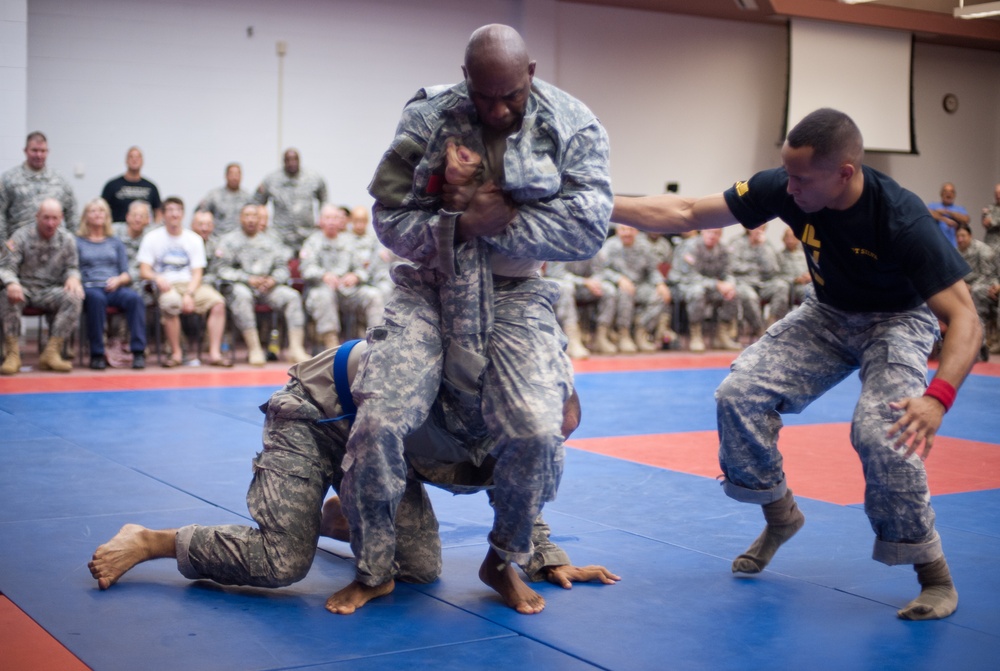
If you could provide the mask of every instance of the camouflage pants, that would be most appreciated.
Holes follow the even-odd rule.
[[[660,315],[666,311],[668,306],[664,303],[653,285],[647,284],[637,284],[635,288],[635,293],[630,295],[623,291],[617,290],[617,302],[615,324],[618,329],[637,327],[642,328],[651,333],[656,330]]]
[[[611,282],[604,280],[601,284],[603,291],[601,296],[596,296],[586,287],[582,285],[577,286],[570,280],[555,280],[560,286],[560,296],[555,306],[556,315],[560,324],[564,326],[568,324],[579,324],[578,307],[582,305],[596,305],[595,325],[600,326],[611,327],[614,320],[617,292],[615,285]]]
[[[275,393],[267,403],[263,437],[264,450],[254,459],[254,476],[247,495],[248,508],[257,525],[187,526],[179,529],[176,542],[178,569],[189,579],[210,579],[222,584],[276,587],[288,585],[305,577],[312,563],[319,534],[322,504],[329,488],[339,489],[343,473],[341,468],[347,437],[347,421],[316,424],[323,416],[294,379],[282,390]],[[393,567],[394,577],[411,582],[429,582],[437,579],[441,569],[441,551],[436,518],[422,485],[411,479],[406,485],[395,522],[397,541]]]
[[[688,319],[690,324],[699,324],[710,318],[713,310],[718,309],[718,318],[723,322],[729,322],[736,318],[738,310],[738,304],[736,298],[727,301],[716,288],[716,280],[706,280],[701,282],[685,283],[678,286],[682,298],[686,304]]]
[[[494,289],[494,327],[488,338],[481,373],[469,376],[482,381],[482,423],[496,440],[494,525],[488,540],[506,560],[522,564],[531,559],[533,524],[545,501],[554,499],[563,467],[562,409],[572,386],[572,367],[564,352],[565,338],[557,324],[552,307],[559,293],[553,283],[539,279],[497,283]],[[351,527],[352,548],[357,559],[357,580],[377,586],[390,578],[395,543],[392,521],[407,478],[402,439],[423,424],[442,384],[445,361],[440,324],[441,314],[436,288],[400,285],[386,306],[384,324],[368,330],[368,349],[353,390],[359,409],[345,459],[342,498]]]
[[[231,287],[231,291],[227,297],[227,303],[237,329],[241,332],[256,328],[256,323],[254,307],[256,302],[264,303],[273,309],[283,313],[287,327],[291,329],[300,329],[304,327],[305,317],[303,310],[301,294],[292,287],[285,285],[277,285],[265,294],[258,294],[247,285],[236,281]]]
[[[787,489],[777,439],[783,413],[798,413],[857,369],[863,388],[852,418],[850,441],[861,460],[866,484],[865,509],[876,537],[873,558],[887,564],[925,563],[942,555],[923,464],[916,453],[906,460],[885,434],[901,413],[888,407],[891,401],[921,395],[926,386],[926,361],[937,332],[937,323],[925,307],[904,312],[852,313],[833,309],[810,298],[799,308],[769,328],[764,337],[744,351],[733,364],[730,373],[716,391],[721,466],[726,494],[739,501],[766,504],[781,499]]]
[[[0,291],[0,314],[3,320],[4,333],[8,335],[19,336],[21,332],[21,319],[24,308],[29,306],[39,308],[54,314],[50,332],[53,337],[69,338],[75,331],[78,325],[84,298],[74,296],[65,291],[62,285],[41,289],[31,289],[23,288],[25,300],[13,305],[8,298],[6,291]]]
[[[755,334],[763,331],[764,325],[762,310],[762,303],[769,306],[772,319],[776,321],[784,317],[789,312],[790,294],[789,282],[778,278],[766,281],[737,282],[737,294],[743,313],[743,320],[752,330]]]
[[[362,317],[366,326],[373,326],[382,323],[384,301],[381,291],[371,285],[357,285],[352,287],[346,287],[338,290],[340,308],[346,314],[357,314]]]
[[[978,282],[973,284],[969,287],[975,307],[984,331],[984,338],[986,335],[991,316],[995,317],[996,326],[1000,328],[1000,312],[997,299],[989,297],[990,286],[990,282]]]
[[[310,317],[315,323],[317,333],[321,334],[331,332],[341,333],[341,327],[337,292],[326,284],[319,284],[308,289],[305,301],[305,307]]]

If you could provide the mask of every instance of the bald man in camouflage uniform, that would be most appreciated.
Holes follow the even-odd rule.
[[[255,304],[259,302],[283,313],[288,331],[288,357],[294,364],[310,358],[304,349],[304,331],[305,319],[301,294],[287,284],[291,274],[287,263],[293,254],[272,235],[260,232],[258,207],[253,203],[244,206],[240,213],[241,229],[225,234],[219,241],[216,253],[218,259],[217,276],[219,280],[228,284],[224,291],[232,317],[248,348],[248,358],[251,365],[262,366],[266,361],[256,325]]]
[[[264,206],[271,200],[273,204],[274,216],[270,229],[293,253],[297,254],[306,238],[315,230],[316,215],[314,201],[321,207],[328,199],[326,181],[316,172],[301,169],[299,152],[294,149],[289,149],[284,152],[283,168],[266,176],[258,188],[254,197],[256,202]]]
[[[659,269],[657,257],[647,237],[638,235],[636,228],[620,225],[615,236],[608,239],[602,250],[602,256],[606,264],[604,273],[617,286],[617,301],[615,322],[617,329],[619,351],[623,353],[650,352],[659,348],[651,341],[661,316],[667,313],[672,296]],[[633,338],[633,325],[636,330]]]
[[[343,228],[346,219],[340,207],[328,204],[321,208],[317,225],[319,230],[315,231],[306,239],[299,253],[299,272],[306,285],[305,308],[324,347],[329,348],[339,345],[341,326],[338,288],[341,276],[349,270],[351,252],[350,241]]]
[[[342,496],[357,564],[356,580],[332,597],[332,610],[345,614],[392,590],[393,516],[405,486],[402,439],[422,424],[442,382],[442,372],[455,365],[465,371],[463,396],[491,436],[496,436],[495,517],[480,578],[520,613],[537,613],[545,606],[539,594],[512,588],[510,563],[523,563],[531,554],[531,528],[545,501],[554,499],[562,471],[561,408],[572,390],[572,369],[553,310],[559,288],[539,276],[543,261],[577,260],[594,255],[605,238],[612,199],[608,169],[608,138],[598,120],[583,104],[548,84],[533,79],[534,66],[518,33],[505,26],[487,26],[475,32],[466,53],[465,81],[454,86],[420,90],[405,107],[392,145],[383,157],[369,190],[376,200],[375,227],[381,242],[416,265],[399,264],[392,270],[397,289],[386,306],[384,324],[369,330],[363,378],[353,392],[360,409],[347,450]],[[459,144],[483,157],[483,178],[461,186],[443,182],[449,144]]]
[[[766,240],[766,225],[748,231],[730,244],[730,270],[735,280],[737,293],[743,312],[743,320],[749,328],[754,339],[762,335],[765,327],[762,308],[762,303],[770,308],[769,320],[770,324],[784,317],[789,310],[790,288],[788,281],[781,275],[781,267],[777,252]]]
[[[35,131],[27,136],[24,152],[26,157],[24,162],[0,175],[0,241],[7,241],[20,228],[29,225],[34,225],[36,214],[42,201],[48,197],[58,201],[62,207],[64,221],[76,222],[76,201],[72,188],[64,178],[46,165],[48,150],[47,139],[41,132]]]
[[[77,247],[74,236],[63,226],[62,207],[57,200],[50,198],[42,201],[36,213],[36,225],[18,229],[6,245],[10,252],[0,265],[0,317],[3,321],[5,357],[0,372],[5,375],[15,375],[20,368],[19,340],[22,314],[25,307],[34,306],[54,314],[47,343],[39,361],[39,369],[60,372],[71,372],[73,363],[63,359],[61,353],[65,339],[71,336],[78,326],[84,295],[79,268]]]
[[[679,294],[686,305],[690,334],[690,351],[695,352],[704,351],[703,322],[711,316],[713,309],[717,311],[719,323],[717,337],[724,349],[741,349],[730,337],[738,312],[738,305],[734,279],[729,271],[729,251],[721,242],[721,233],[715,229],[703,231],[697,236],[684,242],[678,247],[670,273],[671,283],[676,285]]]

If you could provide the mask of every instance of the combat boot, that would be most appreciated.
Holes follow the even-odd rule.
[[[571,359],[585,359],[590,356],[590,352],[583,344],[578,324],[564,325],[564,331],[566,334],[568,341],[566,352]]]
[[[691,352],[698,353],[704,352],[706,348],[703,336],[703,328],[701,323],[692,323],[690,326],[690,335],[689,348]]]
[[[288,332],[288,338],[289,342],[288,351],[288,360],[293,363],[299,363],[307,360],[312,357],[304,350],[304,329],[300,328],[290,328]]]
[[[667,347],[672,347],[678,341],[678,334],[671,329],[671,316],[667,311],[659,316],[656,330],[654,334],[654,341],[658,346]]]
[[[328,331],[320,334],[321,340],[325,349],[331,349],[340,345],[340,336],[338,331]]]
[[[241,333],[248,350],[248,363],[252,366],[260,367],[266,365],[266,357],[261,344],[259,334],[256,328],[250,328]]]
[[[599,325],[596,330],[592,345],[592,350],[594,353],[608,355],[618,353],[618,349],[610,340],[608,336],[608,327]]]
[[[20,371],[21,361],[19,350],[19,338],[16,336],[5,336],[4,341],[5,356],[0,370],[0,374],[5,375],[12,375],[16,374]]]
[[[636,329],[635,340],[635,344],[639,352],[643,352],[645,353],[657,351],[659,349],[656,343],[653,342],[651,334],[644,328],[639,327]]]
[[[39,358],[39,369],[67,373],[72,371],[72,363],[62,358],[61,353],[65,339],[61,337],[50,337],[47,342],[46,346]]]
[[[618,349],[620,353],[627,354],[635,354],[638,350],[634,341],[631,336],[629,327],[623,327],[618,330]]]
[[[735,321],[719,323],[717,336],[718,344],[721,349],[733,351],[738,351],[743,348],[738,341],[734,340],[733,334],[738,328]]]

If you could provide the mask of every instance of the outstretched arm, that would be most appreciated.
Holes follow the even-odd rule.
[[[739,223],[733,216],[722,195],[720,193],[698,198],[683,197],[673,194],[637,197],[616,196],[611,221],[630,225],[641,230],[669,235],[688,231],[722,227]]]

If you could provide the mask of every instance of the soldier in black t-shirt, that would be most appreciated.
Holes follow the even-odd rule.
[[[143,165],[143,154],[137,146],[129,147],[126,157],[127,170],[124,174],[109,181],[105,185],[102,192],[102,198],[109,203],[112,211],[112,218],[114,222],[125,222],[129,206],[133,201],[140,200],[148,202],[153,211],[155,222],[160,224],[162,216],[162,204],[158,189],[155,184],[141,176],[141,169]]]
[[[921,200],[885,175],[862,165],[864,150],[860,131],[850,118],[836,110],[822,109],[808,115],[789,133],[781,152],[783,167],[758,173],[721,194],[695,199],[670,195],[616,199],[612,220],[665,234],[740,223],[752,229],[777,216],[801,239],[816,292],[802,306],[768,329],[766,336],[740,354],[716,393],[724,490],[733,499],[762,505],[767,527],[749,549],[733,561],[733,572],[756,573],[765,568],[779,547],[805,523],[785,480],[777,440],[782,413],[796,413],[858,369],[863,389],[852,420],[851,441],[862,461],[866,480],[865,510],[876,536],[873,558],[887,564],[914,564],[923,591],[897,614],[903,619],[938,619],[955,611],[958,599],[936,530],[923,461],[928,457],[941,421],[977,357],[982,332],[964,277],[969,268],[943,236]],[[947,326],[938,371],[928,387],[926,380],[928,355],[939,333],[938,320]]]

